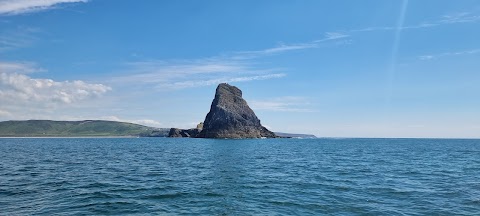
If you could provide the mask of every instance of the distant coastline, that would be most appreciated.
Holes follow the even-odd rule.
[[[73,139],[78,138],[123,138],[156,137],[168,137],[171,128],[156,128],[132,123],[111,121],[97,120],[69,121],[37,120],[22,120],[20,121],[13,120],[0,122],[0,139],[4,138],[19,139],[32,138],[30,139],[41,138],[52,138],[54,139],[69,138]],[[279,136],[293,138],[317,138],[313,135],[307,134],[296,134],[276,132]]]
[[[85,139],[83,138],[87,139],[106,138],[104,139],[113,138],[140,138],[137,136],[80,136],[70,137],[64,136],[66,137],[56,136],[34,136],[28,137],[30,136],[20,137],[14,137],[2,136],[0,139]]]
[[[47,138],[69,138],[80,137],[78,138],[90,137],[94,138],[99,137],[103,137],[107,138],[112,137],[165,137],[168,133],[168,129],[150,127],[131,123],[111,121],[95,120],[73,121],[62,121],[40,120],[27,120],[25,121],[8,121],[0,122],[0,137],[5,137],[32,138],[36,137]]]

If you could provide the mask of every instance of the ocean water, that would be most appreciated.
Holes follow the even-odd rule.
[[[94,138],[58,139],[0,139],[0,215],[117,215],[121,214],[144,215],[310,215],[480,215],[480,140],[412,139],[277,139],[231,140],[150,138],[126,139]]]

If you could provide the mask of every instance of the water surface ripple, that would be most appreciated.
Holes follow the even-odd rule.
[[[211,215],[312,215],[325,214],[348,215],[478,215],[480,211],[480,140],[416,139],[303,139],[229,140],[152,138],[129,139],[0,139],[0,215],[108,215],[129,214],[134,215],[159,214],[188,215],[192,214]]]

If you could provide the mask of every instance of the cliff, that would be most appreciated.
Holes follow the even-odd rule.
[[[202,138],[259,138],[264,137],[271,138],[278,137],[273,133],[261,125],[260,121],[244,99],[242,97],[242,91],[236,87],[225,83],[221,83],[217,87],[214,100],[212,102],[210,110],[205,119],[203,126],[203,130],[199,133],[197,137]]]

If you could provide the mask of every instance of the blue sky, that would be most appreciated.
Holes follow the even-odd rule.
[[[191,128],[206,117],[217,83],[227,82],[243,90],[244,97],[265,125],[274,131],[314,134],[323,137],[453,137],[480,138],[480,3],[476,0],[459,0],[389,1],[379,0],[357,1],[352,0],[330,1],[201,1],[65,0],[0,0],[0,120],[46,119],[67,120],[100,119],[126,121],[160,127]]]

